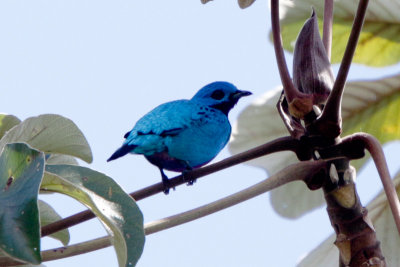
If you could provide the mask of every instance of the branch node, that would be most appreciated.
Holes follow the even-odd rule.
[[[330,166],[329,175],[330,179],[333,184],[337,184],[339,181],[339,175],[337,170],[335,166],[336,165],[332,163]]]
[[[326,167],[321,167],[318,171],[312,174],[311,172],[303,181],[305,181],[304,182],[310,190],[317,190],[321,188],[325,185],[325,179],[327,175],[327,167],[325,166]]]
[[[345,171],[343,175],[343,179],[345,183],[354,183],[356,179],[356,170],[353,166],[349,166]]]
[[[312,105],[314,106],[312,107],[314,112],[316,115],[317,116],[319,116],[322,112],[320,108],[316,105]]]

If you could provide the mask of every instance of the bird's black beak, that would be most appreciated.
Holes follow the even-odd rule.
[[[240,90],[236,91],[234,94],[233,93],[231,97],[236,100],[240,99],[241,97],[246,96],[252,95],[253,94],[249,91],[245,91]]]

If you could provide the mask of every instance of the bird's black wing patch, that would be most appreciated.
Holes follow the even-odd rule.
[[[162,132],[158,135],[162,137],[171,136],[175,136],[180,133],[179,132],[185,128],[186,127],[178,127],[180,128],[175,128],[167,130],[162,131]],[[138,136],[147,135],[156,135],[156,133],[152,130],[150,130],[150,131],[146,133],[141,131],[138,131],[137,134]],[[131,132],[127,132],[124,136],[125,139],[128,138],[128,137]]]
[[[149,132],[145,133],[141,131],[138,131],[137,134],[138,136],[145,135],[154,135],[155,134],[151,129]]]
[[[171,136],[175,136],[179,134],[184,128],[180,127],[179,128],[175,128],[167,130],[165,130],[159,134],[162,137]]]

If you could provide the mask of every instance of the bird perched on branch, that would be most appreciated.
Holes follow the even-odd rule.
[[[116,159],[129,153],[136,154],[143,154],[149,162],[158,167],[161,173],[164,190],[167,195],[170,187],[168,178],[164,173],[163,169],[179,172],[185,172],[203,166],[213,159],[222,149],[228,141],[231,133],[231,126],[227,117],[229,112],[235,105],[241,97],[250,95],[251,92],[238,90],[233,84],[226,82],[214,82],[205,86],[197,92],[191,100],[179,100],[165,103],[160,105],[142,117],[136,124],[131,131],[125,134],[123,145],[111,155],[107,162]],[[188,184],[193,184],[194,180],[190,180]]]

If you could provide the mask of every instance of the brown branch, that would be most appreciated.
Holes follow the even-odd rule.
[[[279,16],[279,0],[271,0],[271,19],[273,40],[274,48],[278,67],[285,94],[288,103],[291,103],[294,99],[299,98],[305,98],[308,96],[298,91],[296,88],[295,88],[289,73],[284,55],[283,47],[282,42],[280,31]]]
[[[319,160],[317,161],[305,161],[290,165],[264,180],[256,184],[231,195],[194,209],[150,223],[145,224],[145,231],[147,235],[185,223],[192,221],[230,207],[250,199],[284,185],[294,181],[303,181],[308,185],[312,181],[318,180],[323,174],[327,173],[327,163],[323,160]]]
[[[341,132],[341,102],[345,84],[350,67],[364,21],[365,16],[369,0],[360,0],[350,35],[342,61],[331,93],[328,98],[320,118],[316,121],[321,128],[321,132],[329,136],[335,135],[334,137],[338,136]]]
[[[363,147],[360,141],[355,139],[355,135],[345,139],[345,143],[334,146],[334,149],[328,150],[320,157],[329,156],[331,151],[333,157],[330,162],[329,175],[322,179],[326,182],[323,185],[324,194],[327,204],[327,212],[336,234],[336,239],[335,243],[340,253],[340,266],[358,267],[361,266],[386,266],[384,258],[380,247],[380,243],[376,236],[375,230],[369,218],[367,209],[362,206],[355,186],[356,173],[354,168],[349,165],[350,159],[345,157],[341,158],[336,157],[336,152],[346,153],[351,150],[356,150],[349,155],[357,157],[363,153]]]
[[[333,13],[334,6],[333,5],[333,0],[325,0],[324,5],[323,29],[323,42],[326,52],[328,59],[332,58],[331,57],[332,36]]]
[[[350,183],[338,187],[333,190],[328,191],[324,188],[327,205],[327,211],[332,225],[336,233],[336,239],[335,243],[340,253],[340,266],[358,267],[361,266],[386,266],[385,261],[380,246],[380,242],[377,240],[374,228],[369,218],[367,209],[362,206],[353,181],[346,181]]]
[[[170,185],[173,187],[186,183],[188,178],[196,179],[221,170],[244,162],[253,159],[269,154],[280,151],[288,150],[291,151],[299,151],[300,141],[292,138],[293,137],[281,137],[265,144],[222,160],[218,162],[192,171],[185,174],[185,178],[181,175],[179,175],[170,179]],[[42,227],[41,233],[42,237],[46,236],[61,230],[91,219],[96,216],[89,210],[86,210],[58,221]],[[143,199],[158,193],[163,192],[164,188],[163,183],[158,183],[142,189],[141,189],[130,194],[136,201]],[[300,156],[304,159],[304,154]]]

